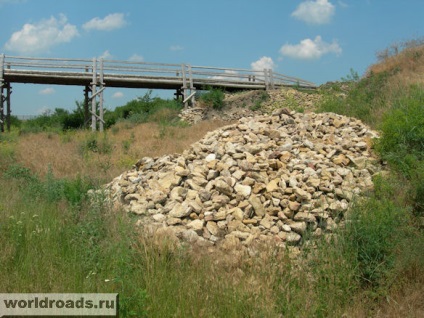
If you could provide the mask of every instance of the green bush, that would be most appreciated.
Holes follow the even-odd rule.
[[[175,100],[165,100],[158,97],[152,97],[152,92],[150,89],[145,95],[128,102],[126,105],[118,107],[113,111],[105,110],[104,115],[104,126],[106,129],[111,127],[120,121],[127,121],[135,124],[147,122],[156,122],[166,124],[176,124],[179,120],[177,115],[182,108],[182,103]],[[65,130],[80,129],[86,127],[83,102],[76,102],[76,108],[71,111],[61,108],[57,108],[52,112],[48,112],[33,119],[28,120],[21,123],[20,133],[36,133],[44,131],[52,131],[59,132]]]
[[[391,110],[386,114],[380,127],[382,134],[382,138],[377,142],[377,147],[383,159],[387,160],[407,176],[411,175],[411,171],[416,169],[419,164],[424,158],[424,89],[421,87],[413,87],[408,95],[398,99]]]
[[[386,113],[380,126],[382,133],[382,137],[377,141],[376,148],[383,159],[388,161],[392,168],[396,171],[400,172],[409,182],[405,186],[409,188],[410,199],[414,212],[418,215],[423,215],[424,211],[424,107],[424,87],[412,86],[409,91],[402,94],[394,101],[392,109]]]
[[[150,90],[145,95],[129,102],[125,105],[117,108],[112,112],[105,113],[105,120],[107,123],[107,127],[117,122],[122,121],[137,124],[147,122],[155,122],[170,125],[177,123],[179,121],[178,114],[182,107],[181,102],[174,100],[166,100],[156,97],[152,99]]]
[[[31,182],[37,180],[37,178],[32,172],[29,168],[23,167],[22,165],[18,164],[13,164],[9,166],[8,166],[7,170],[4,173],[4,177],[10,179],[16,179],[23,180],[27,182]]]
[[[73,129],[79,129],[84,127],[84,114],[83,103],[76,102],[76,108],[71,112],[65,109],[61,108],[56,108],[53,112],[49,112],[31,119],[22,122],[20,126],[22,133],[35,133],[43,131],[57,131]]]
[[[225,96],[223,90],[219,89],[210,89],[206,92],[200,94],[200,100],[204,102],[207,106],[214,108],[212,109],[221,110],[224,106],[224,98]]]
[[[29,169],[19,164],[13,164],[4,172],[3,177],[7,180],[12,180],[17,181],[23,193],[27,193],[34,198],[41,198],[49,202],[56,202],[64,199],[72,205],[79,205],[86,198],[88,190],[94,187],[93,182],[89,179],[80,177],[80,176],[73,180],[55,178],[50,168],[48,171],[44,179],[40,178]]]

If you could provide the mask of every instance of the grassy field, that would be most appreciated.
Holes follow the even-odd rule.
[[[112,292],[120,293],[120,317],[424,317],[424,239],[422,222],[424,205],[424,88],[417,75],[424,69],[424,58],[420,59],[423,47],[407,48],[397,55],[387,57],[371,68],[365,78],[354,78],[341,84],[349,86],[349,93],[343,97],[338,94],[340,87],[335,85],[326,94],[320,109],[358,117],[382,132],[383,136],[375,146],[392,170],[389,178],[375,178],[375,190],[353,206],[346,226],[330,239],[323,239],[303,246],[298,259],[294,260],[286,251],[264,246],[254,258],[231,252],[176,248],[147,238],[134,227],[135,218],[120,211],[113,211],[100,197],[89,200],[87,191],[107,182],[129,168],[141,157],[181,152],[207,132],[222,126],[224,122],[203,122],[195,126],[167,125],[156,122],[136,124],[126,121],[115,124],[104,135],[83,131],[20,133],[18,129],[0,136],[0,293]]]

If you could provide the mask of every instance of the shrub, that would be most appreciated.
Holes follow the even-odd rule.
[[[112,151],[112,145],[108,138],[106,133],[103,134],[103,138],[100,139],[98,135],[93,133],[93,134],[88,135],[86,139],[80,144],[80,152],[83,156],[84,155],[88,154],[89,152],[103,154],[110,154]]]
[[[393,106],[391,110],[387,112],[380,126],[382,133],[382,137],[376,142],[376,148],[383,159],[388,161],[392,168],[400,173],[408,181],[405,185],[408,189],[410,203],[416,215],[421,216],[424,212],[424,108],[424,88],[417,86],[413,86],[408,90],[402,94],[393,102]]]
[[[424,89],[415,85],[406,96],[403,96],[396,101],[392,108],[385,116],[381,125],[382,137],[377,144],[377,148],[384,159],[387,160],[398,169],[406,176],[411,176],[413,170],[415,170],[419,164],[424,158]]]
[[[211,107],[214,109],[221,110],[224,106],[224,94],[223,90],[219,89],[209,89],[206,93],[202,93],[200,96],[200,100],[204,102],[207,106]]]
[[[112,112],[107,112],[105,118],[108,128],[112,122],[113,123],[120,121],[126,121],[130,123],[136,124],[148,122],[153,122],[169,124],[175,123],[179,120],[177,116],[183,105],[179,102],[174,100],[165,100],[157,97],[155,98],[151,98],[151,90],[143,96],[129,102],[125,105],[117,108]]]
[[[33,119],[28,120],[23,122],[20,126],[23,133],[34,133],[42,131],[56,131],[74,129],[78,129],[84,127],[84,116],[83,103],[76,102],[77,108],[70,112],[68,110],[61,108],[57,108],[52,112],[47,112]]]

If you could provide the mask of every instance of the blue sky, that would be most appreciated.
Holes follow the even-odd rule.
[[[0,53],[15,56],[82,58],[102,57],[109,59],[167,63],[185,63],[196,65],[250,69],[272,68],[276,72],[321,84],[347,76],[352,68],[362,76],[369,65],[376,62],[376,52],[384,49],[394,43],[423,37],[424,27],[424,0],[309,0],[305,1],[287,0],[132,0],[0,0]],[[61,108],[74,109],[75,101],[83,99],[83,88],[24,84],[13,84],[12,113],[16,115],[38,114],[47,109]],[[144,94],[146,90],[107,88],[104,94],[106,108],[112,109]],[[171,97],[173,92],[154,91],[153,96]]]

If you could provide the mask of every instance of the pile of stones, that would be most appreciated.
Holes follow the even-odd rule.
[[[190,124],[195,124],[204,120],[217,120],[232,121],[237,120],[243,117],[256,116],[264,113],[260,108],[256,111],[252,110],[253,106],[264,98],[263,95],[268,96],[266,91],[259,90],[254,91],[250,91],[234,93],[226,93],[223,102],[223,107],[219,111],[201,100],[196,100],[196,107],[188,107],[182,110],[179,115],[180,119]]]
[[[301,109],[305,112],[312,111],[316,110],[316,107],[322,99],[323,95],[319,92],[312,90],[306,91],[302,91],[291,88],[284,88],[276,90],[271,90],[267,91],[270,98],[262,104],[261,108],[263,112],[269,114],[273,111],[284,107],[290,109],[299,110]]]
[[[196,101],[196,107],[188,107],[182,110],[179,115],[180,119],[190,124],[195,124],[204,120],[218,120],[233,121],[245,117],[256,116],[264,114],[270,114],[275,110],[283,108],[288,108],[294,110],[301,110],[305,112],[316,110],[316,105],[318,105],[323,95],[319,92],[311,90],[307,91],[302,91],[284,87],[286,88],[264,91],[260,90],[234,93],[225,95],[224,104],[223,108],[219,110],[215,110],[210,106],[206,105],[200,100]]]
[[[243,118],[236,123],[208,133],[183,153],[154,158],[146,157],[139,160],[130,171],[123,173],[106,186],[111,199],[115,206],[138,216],[137,223],[150,233],[165,233],[174,239],[201,245],[220,245],[229,248],[237,246],[248,246],[252,243],[271,240],[283,246],[298,246],[308,237],[317,237],[332,232],[342,224],[351,202],[362,193],[373,189],[372,176],[381,171],[380,163],[372,153],[372,139],[379,136],[359,120],[330,113],[297,113],[280,108],[271,115]]]

